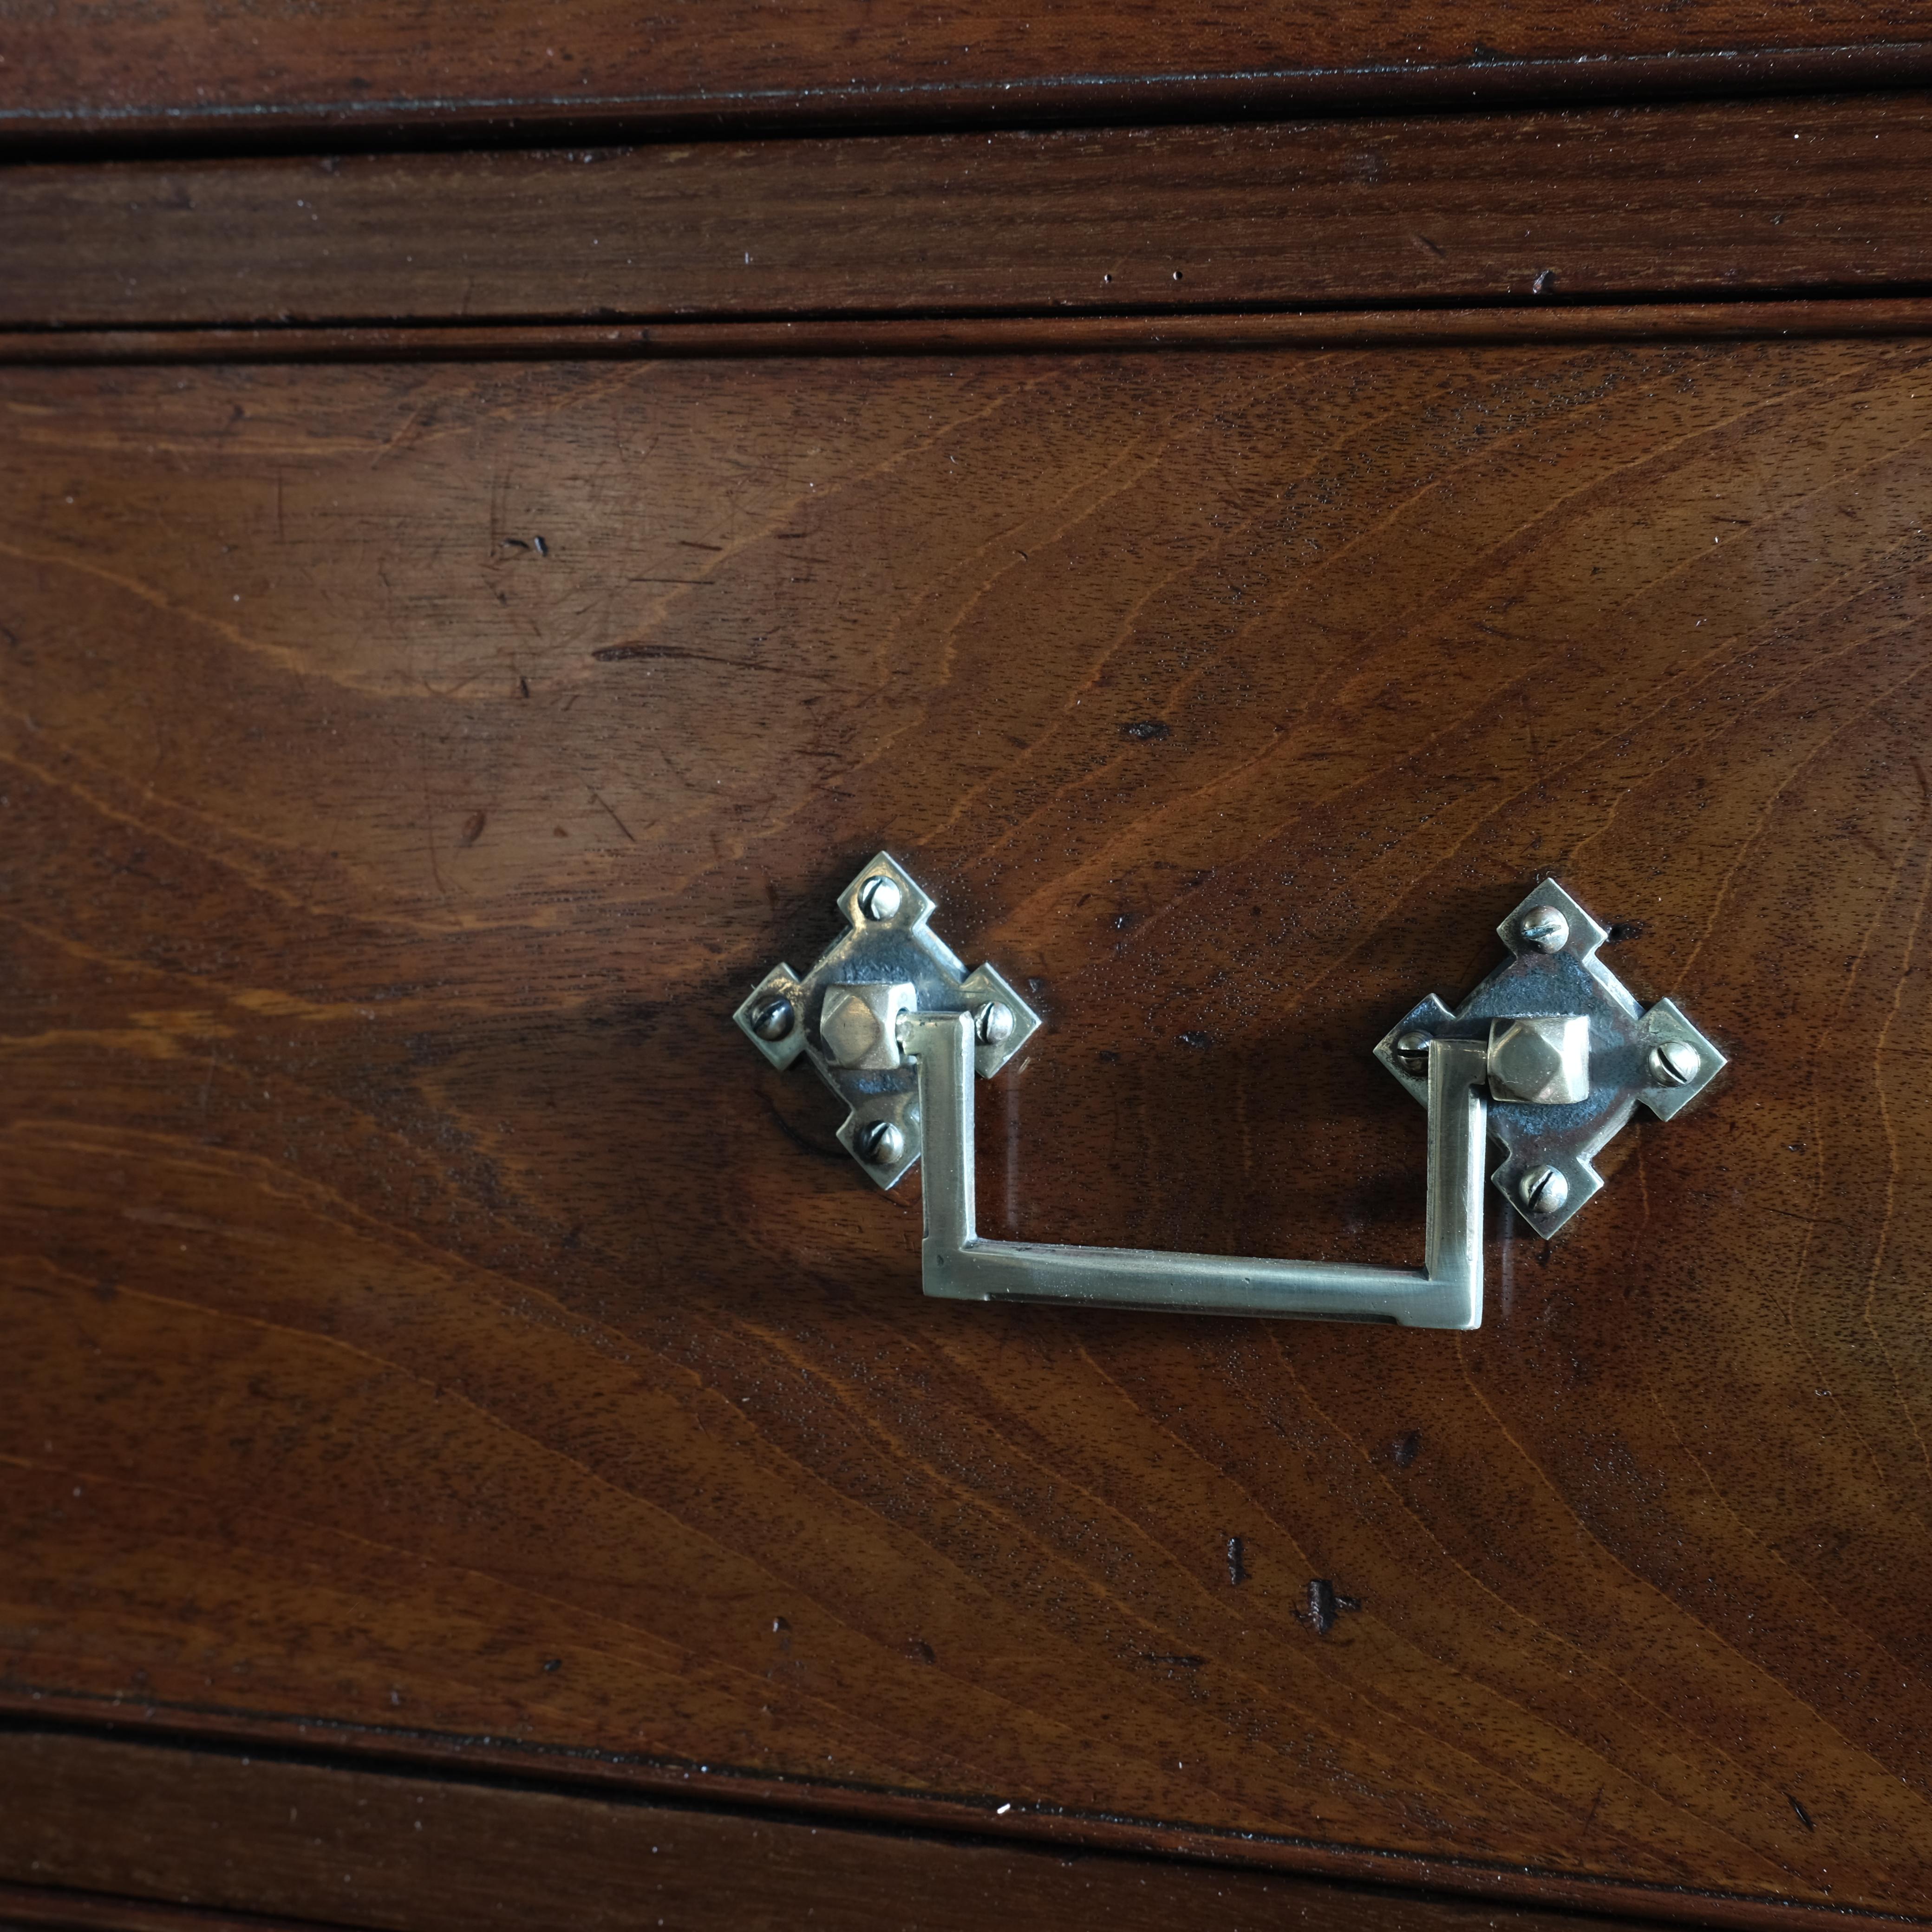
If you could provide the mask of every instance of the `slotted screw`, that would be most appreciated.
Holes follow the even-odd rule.
[[[1419,1030],[1412,1030],[1400,1035],[1394,1043],[1394,1054],[1406,1070],[1418,1074],[1426,1068],[1431,1037],[1426,1032]]]
[[[1540,1217],[1551,1216],[1562,1208],[1570,1192],[1568,1180],[1560,1171],[1548,1165],[1540,1165],[1526,1172],[1518,1184],[1518,1195],[1523,1205],[1531,1214]]]
[[[898,1126],[890,1120],[877,1119],[862,1127],[855,1138],[860,1157],[869,1164],[882,1167],[897,1160],[904,1151],[904,1136]]]
[[[777,1042],[788,1035],[796,1022],[796,1010],[790,999],[782,994],[774,996],[754,1009],[751,1021],[752,1030],[760,1038],[768,1042]]]
[[[1012,1011],[1003,1003],[993,1000],[981,1009],[977,1016],[976,1030],[981,1042],[993,1046],[999,1045],[1011,1036],[1016,1022]]]
[[[1699,1072],[1702,1065],[1701,1054],[1689,1041],[1670,1039],[1654,1047],[1648,1058],[1648,1070],[1653,1079],[1660,1085],[1680,1086],[1688,1084]]]
[[[903,895],[897,882],[887,875],[876,874],[866,880],[858,896],[859,907],[866,917],[878,922],[891,920],[900,908]]]
[[[1564,949],[1570,934],[1569,924],[1564,915],[1554,906],[1538,905],[1523,915],[1517,930],[1526,942],[1539,951],[1551,954]]]

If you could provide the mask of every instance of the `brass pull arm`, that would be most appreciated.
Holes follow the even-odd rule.
[[[1473,1040],[1435,1040],[1428,1050],[1428,1154],[1425,1265],[1421,1270],[988,1240],[976,1233],[974,1195],[974,1016],[964,1012],[918,1012],[904,1022],[907,1051],[915,1061],[924,1142],[922,1281],[926,1294],[947,1298],[1226,1314],[1372,1321],[1420,1328],[1464,1330],[1480,1327],[1482,1311],[1483,1160],[1487,1115],[1485,1046]]]

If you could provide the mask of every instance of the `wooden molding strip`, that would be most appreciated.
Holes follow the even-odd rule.
[[[1337,10],[1304,0],[1276,0],[1205,16],[1144,0],[1073,0],[1049,9],[1019,9],[985,0],[938,11],[905,6],[774,10],[754,0],[670,0],[644,20],[614,0],[491,0],[473,7],[441,0],[405,10],[386,0],[259,10],[238,32],[222,13],[177,0],[134,6],[34,8],[12,21],[0,81],[0,137],[16,152],[189,142],[234,148],[307,141],[509,139],[820,126],[919,126],[1256,117],[1360,106],[1492,105],[1526,100],[1910,84],[1932,79],[1932,45],[1897,10],[1793,0],[1636,0],[1612,9],[1491,0],[1448,10],[1419,0]]]
[[[355,362],[566,360],[856,356],[941,356],[1424,346],[1596,341],[1906,336],[1932,334],[1932,297],[1816,301],[1293,312],[1166,316],[697,323],[641,326],[508,325],[0,332],[0,365],[262,364]]]
[[[1932,285],[1923,245],[1923,184],[1932,166],[1932,95],[1917,92],[1833,100],[1773,99],[1665,107],[1268,124],[705,144],[598,151],[494,152],[14,167],[0,172],[0,328],[115,328],[248,324],[628,322],[1210,310],[1915,294]]]
[[[760,1813],[806,1833],[833,1824],[854,1834],[913,1832],[1008,1847],[1024,1856],[1057,1852],[1172,1861],[1178,1870],[1208,1866],[1221,1878],[1280,1876],[1336,1932],[1465,1932],[1460,1924],[1336,1916],[1354,1889],[1442,1906],[1459,1899],[1480,1904],[1466,1932],[1495,1932],[1496,1914],[1508,1911],[1505,1932],[1561,1932],[1541,1912],[1732,1932],[1813,1932],[1932,1925],[1926,1918],[1404,1854],[1125,1818],[974,1802],[942,1794],[802,1781],[703,1766],[292,1718],[114,1702],[18,1690],[1,1695],[0,1768],[0,1880],[62,1882],[61,1867],[46,1862],[44,1836],[68,1815],[62,1780],[106,1779],[114,1790],[88,1798],[86,1812],[127,1820],[130,1858],[154,1840],[182,1844],[184,1817],[166,1827],[142,1822],[141,1804],[212,1808],[223,1861],[248,1841],[237,1806],[261,1804],[266,1825],[289,1802],[274,1790],[278,1766],[294,1776],[334,1778],[364,1793],[419,1778],[424,1789],[487,1790],[502,1780],[546,1793],[580,1820],[592,1800],[622,1800],[649,1818],[666,1802],[724,1817]],[[97,1835],[88,1837],[86,1870],[103,1889],[120,1883]],[[280,1882],[272,1832],[259,1850],[263,1870]],[[698,1867],[712,1870],[724,1850],[706,1839],[695,1856]],[[245,1910],[274,1912],[274,1893],[258,1890]],[[354,1809],[365,1826],[383,1808],[358,1796]],[[1156,1893],[1162,1909],[1184,1917],[1180,1894]],[[340,1911],[303,1893],[304,1916]],[[1128,1932],[1130,1922],[1108,1920],[1109,1932]],[[490,1843],[507,1814],[477,1840]],[[962,1928],[993,1922],[968,1916]],[[211,1890],[196,1902],[221,1903]],[[20,1869],[22,1846],[33,1870]]]
[[[238,1913],[82,1889],[0,1883],[0,1932],[32,1927],[37,1932],[332,1932],[332,1928],[314,1918],[271,1917],[252,1912]]]
[[[1072,1860],[1037,1846],[838,1826],[766,1813],[640,1803],[628,1798],[63,1735],[0,1732],[0,1912],[38,1922],[162,1932],[180,1918],[152,1909],[163,1900],[246,1916],[239,1924],[280,1929],[295,1920],[404,1932],[502,1924],[528,1932],[610,1932],[653,1922],[739,1931],[801,1924],[854,1932],[915,1923],[934,1932],[976,1932],[989,1925],[1146,1932],[1202,1920],[1312,1920],[1340,1932],[1472,1932],[1501,1923],[1510,1932],[1560,1932],[1565,1919],[1537,1910],[1508,1911],[1256,1870],[1113,1856]]]

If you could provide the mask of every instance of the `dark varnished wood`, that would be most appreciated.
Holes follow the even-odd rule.
[[[88,1890],[0,1885],[0,1927],[10,1932],[314,1932],[322,1922],[313,1918],[278,1918],[252,1914],[243,1916],[192,1905],[172,1904]]]
[[[1932,163],[1932,100],[1905,94],[1838,101],[1778,99],[1670,107],[1293,124],[708,144],[631,148],[20,167],[0,172],[0,325],[87,327],[272,322],[618,320],[1483,302],[1908,292],[1924,286],[1924,183]]]
[[[69,1888],[118,1895],[110,1925],[132,1904],[190,1898],[215,1910],[398,1932],[455,1932],[501,1926],[529,1932],[625,1932],[639,1925],[729,1924],[735,1932],[788,1932],[802,1924],[848,1932],[892,1925],[969,1932],[992,1926],[1167,1932],[1174,1925],[1311,1927],[1338,1932],[1606,1932],[1640,1922],[1420,1898],[1219,1866],[1051,1852],[975,1839],[841,1828],[798,1818],[646,1804],[559,1790],[358,1772],[254,1754],[213,1754],[58,1734],[0,1732],[0,1923],[20,1906],[23,1880],[54,1894],[45,1908],[71,1922]]]
[[[1567,343],[1670,342],[1932,335],[1932,297],[1687,304],[1573,304],[1122,316],[1046,316],[649,324],[424,324],[0,332],[0,365],[224,364],[689,359],[820,356],[948,356],[1134,350],[1252,351]]]
[[[1248,1832],[1247,1856],[1312,1862],[1331,1847],[1813,1904],[1926,1911],[1922,943],[1927,896],[1922,344],[1818,341],[854,361],[9,371],[3,379],[8,1126],[0,1623],[7,1687],[197,1711],[520,1745],[916,1797],[986,1822]],[[993,1233],[1405,1262],[1420,1254],[1421,1118],[1365,1049],[1420,990],[1462,991],[1496,958],[1493,922],[1545,870],[1619,926],[1617,968],[1645,997],[1674,993],[1736,1056],[1700,1111],[1624,1138],[1606,1192],[1547,1250],[1496,1226],[1490,1320],[1471,1337],[942,1306],[916,1294],[917,1186],[882,1198],[836,1148],[826,1096],[760,1069],[728,1015],[764,966],[823,943],[832,892],[882,843],[938,891],[950,940],[1036,982],[1050,1030],[982,1106],[982,1212]],[[1361,1604],[1322,1634],[1304,1614],[1317,1577]]]
[[[0,134],[17,145],[192,140],[238,146],[308,139],[512,136],[556,126],[711,130],[764,125],[1212,118],[1378,101],[1454,106],[1527,97],[1882,84],[1926,77],[1932,65],[1924,21],[1910,8],[1782,0],[1636,0],[1581,8],[1552,0],[1492,0],[1450,9],[1424,0],[1384,0],[1338,9],[1292,0],[1212,11],[1180,10],[1146,0],[1065,0],[1047,7],[988,0],[953,7],[671,0],[644,15],[607,0],[399,6],[392,0],[352,0],[323,9],[276,0],[235,16],[177,0],[22,5],[5,10]]]

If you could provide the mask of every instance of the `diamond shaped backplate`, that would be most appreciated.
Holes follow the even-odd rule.
[[[890,1070],[868,1070],[836,1064],[819,1029],[827,988],[838,986],[910,983],[918,1011],[982,1012],[997,1002],[1012,1015],[1012,1027],[1002,1038],[980,1038],[975,1050],[976,1072],[988,1078],[1013,1060],[1039,1029],[1041,1018],[997,968],[984,964],[971,972],[928,926],[935,902],[890,854],[881,851],[858,874],[836,902],[848,927],[803,976],[782,964],[767,974],[736,1012],[736,1023],[771,1064],[783,1069],[803,1054],[849,1110],[838,1137],[881,1186],[894,1186],[920,1157],[916,1068],[909,1063]],[[776,995],[788,1000],[795,1018],[788,1030],[776,1041],[761,1037],[754,1022]],[[898,1149],[889,1160],[868,1161],[860,1151],[861,1137],[880,1121],[898,1130]],[[867,892],[874,880],[885,880],[897,890],[897,902],[886,916],[874,917],[866,910],[868,896],[875,907],[891,897]]]
[[[1491,1100],[1489,1132],[1507,1151],[1490,1178],[1519,1215],[1546,1238],[1562,1226],[1604,1184],[1593,1158],[1626,1124],[1640,1101],[1664,1119],[1674,1116],[1726,1065],[1725,1056],[1666,998],[1646,1011],[1598,955],[1608,932],[1562,886],[1550,880],[1533,889],[1497,929],[1512,957],[1490,973],[1454,1012],[1433,994],[1418,1003],[1376,1044],[1376,1057],[1426,1107],[1426,1076],[1396,1052],[1396,1042],[1412,1031],[1446,1039],[1489,1038],[1492,1022],[1550,1015],[1588,1017],[1590,1094],[1576,1104],[1550,1106]],[[1524,1204],[1519,1189],[1525,1174],[1545,1165],[1556,1168],[1568,1185],[1565,1198],[1550,1212],[1538,1214]],[[1681,1084],[1660,1076],[1653,1050],[1669,1040],[1687,1042],[1697,1054],[1696,1070]],[[1528,916],[1550,910],[1561,914],[1568,930],[1562,946],[1546,951],[1525,935]]]

